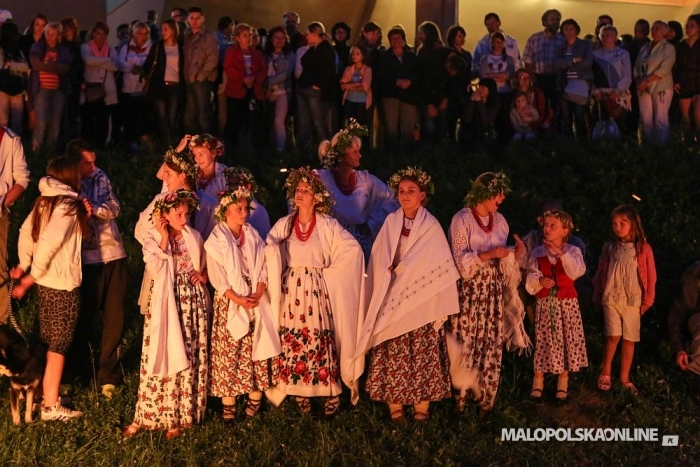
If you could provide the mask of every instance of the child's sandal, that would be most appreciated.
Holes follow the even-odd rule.
[[[622,383],[623,388],[627,389],[633,396],[638,396],[639,393],[637,389],[634,384],[630,381]]]
[[[235,409],[235,405],[233,405],[223,404],[222,417],[225,423],[226,422],[232,422],[234,421],[236,416]]]
[[[262,395],[259,399],[254,399],[249,396],[247,400],[244,412],[246,417],[246,418],[250,419],[256,416],[261,406],[262,402]]]
[[[604,375],[600,374],[597,381],[597,386],[599,390],[604,391],[609,391],[611,388],[611,377],[608,375]]]
[[[123,433],[122,433],[125,438],[131,437],[135,435],[139,432],[141,427],[138,423],[132,423],[132,424],[124,428]]]
[[[395,409],[390,412],[390,417],[392,424],[399,428],[404,427],[407,423],[407,421],[403,407]]]
[[[544,381],[544,377],[533,377],[533,386],[530,394],[530,398],[537,401],[541,400],[543,392]]]
[[[558,377],[557,389],[555,399],[557,405],[565,405],[568,401],[568,376],[564,377]]]

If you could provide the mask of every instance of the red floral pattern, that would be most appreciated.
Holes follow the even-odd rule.
[[[250,332],[237,342],[226,328],[229,300],[217,291],[214,301],[214,311],[211,344],[210,385],[210,395],[217,397],[233,397],[255,391],[264,391],[277,384],[278,378],[278,372],[277,357],[259,361],[252,360],[252,337],[254,329],[254,323],[250,323]]]
[[[449,371],[449,365],[443,328],[436,332],[433,322],[419,328],[384,342],[371,349],[366,389],[371,399],[374,400],[406,405],[411,405],[426,401],[435,401],[447,398],[451,395]]]
[[[559,374],[565,371],[575,372],[584,367],[588,367],[588,361],[580,309],[577,298],[560,299],[553,297],[546,297],[537,300],[535,323],[536,341],[534,359],[534,367],[536,372]],[[554,311],[550,322],[550,310]],[[554,322],[554,333],[551,327]]]
[[[323,279],[322,269],[309,267],[296,267],[287,270],[282,278],[284,297],[284,302],[279,331],[282,343],[282,354],[279,359],[279,379],[281,384],[286,386],[286,393],[302,396],[328,396],[340,394],[341,390],[339,361],[335,341],[333,317],[325,283]]]

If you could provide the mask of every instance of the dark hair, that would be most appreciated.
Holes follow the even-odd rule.
[[[577,35],[581,33],[581,29],[579,25],[574,19],[570,18],[563,21],[560,26],[560,33],[564,34],[563,33],[564,29],[566,26],[570,26],[574,27],[575,30]]]
[[[268,35],[269,39],[265,45],[265,55],[270,56],[273,54],[274,50],[272,38],[276,33],[280,32],[284,34],[285,40],[285,44],[282,49],[282,53],[285,55],[289,54],[291,50],[290,40],[286,30],[283,26],[274,26],[268,31]]]
[[[644,27],[647,36],[649,34],[650,30],[650,22],[645,19],[639,19],[635,22],[635,26],[639,26],[637,25]]]
[[[514,91],[512,94],[511,108],[516,108],[516,102],[518,98],[523,97],[527,100],[529,99],[528,93],[523,91]]]
[[[382,28],[375,22],[373,21],[369,21],[364,24],[362,30],[363,33],[368,32],[372,32],[377,31],[382,32]]]
[[[82,203],[78,199],[68,196],[63,195],[53,196],[42,196],[38,197],[34,205],[33,210],[32,228],[31,232],[33,241],[37,242],[41,233],[42,229],[52,214],[54,210],[59,204],[64,203],[68,205],[68,210],[65,215],[76,215],[78,223],[84,237],[87,237],[90,233],[88,226],[88,215]],[[67,185],[77,193],[80,189],[80,174],[78,161],[69,157],[59,156],[49,161],[47,168],[47,175]]]
[[[680,41],[683,37],[683,27],[680,22],[676,21],[668,21],[667,25],[669,29],[674,31],[675,32],[675,36],[670,42],[674,44]]]
[[[41,19],[48,23],[48,17],[45,15],[41,13],[36,13],[32,18],[30,22],[29,30],[29,34],[32,34],[35,21],[38,19]]]
[[[547,198],[540,201],[537,206],[536,217],[542,217],[546,211],[555,211],[553,210],[563,211],[563,206],[557,199]]]
[[[446,67],[448,70],[452,70],[455,74],[460,75],[468,71],[468,65],[466,60],[456,52],[451,52],[448,57],[446,63]]]
[[[462,33],[466,38],[466,33],[465,29],[461,26],[456,24],[450,27],[447,32],[447,44],[449,48],[454,48],[454,41],[458,33]]]
[[[80,138],[75,139],[67,143],[65,150],[65,157],[78,161],[82,159],[83,152],[89,152],[96,153],[96,147],[92,143]]]
[[[501,22],[499,15],[493,12],[489,12],[491,13],[487,13],[484,18],[484,22],[492,18],[494,18],[499,22]]]
[[[16,61],[18,62],[22,60],[21,50],[19,46],[19,40],[20,36],[18,27],[15,23],[8,21],[0,25],[0,48],[2,50],[5,61]]]
[[[80,29],[79,24],[77,20],[74,16],[68,16],[61,19],[60,22],[62,26],[64,31],[68,28],[71,28],[75,30],[75,36],[74,40],[78,40],[79,36]]]
[[[430,21],[425,21],[419,25],[418,30],[423,32],[425,39],[421,45],[420,50],[424,48],[429,51],[433,49],[436,44],[442,44],[442,40],[440,32],[438,26],[434,22]]]
[[[333,40],[335,40],[335,35],[336,31],[340,29],[344,29],[347,33],[347,38],[346,40],[350,38],[351,32],[351,27],[346,23],[341,21],[334,24],[331,30],[331,35]]]
[[[165,164],[172,170],[176,173],[185,175],[185,183],[188,185],[189,189],[194,189],[197,185],[197,179],[185,172],[175,163],[171,161],[166,161]]]
[[[161,26],[165,24],[167,24],[170,28],[174,30],[174,34],[176,39],[179,35],[180,31],[180,27],[179,23],[175,20],[171,18],[167,18],[161,22]]]
[[[218,31],[221,31],[227,28],[234,23],[233,19],[229,16],[223,16],[218,19],[217,28]]]
[[[322,36],[325,34],[325,29],[324,25],[320,22],[319,21],[316,21],[309,23],[306,28],[306,31],[309,31],[319,35]]]
[[[558,15],[561,19],[561,12],[558,11],[560,10],[554,9],[548,9],[542,14],[541,19],[542,23],[544,23],[547,19],[549,15],[554,13]]]
[[[597,20],[605,19],[609,21],[609,25],[613,25],[613,19],[610,15],[604,14],[599,16],[598,16]]]
[[[611,222],[616,217],[620,216],[628,219],[632,225],[630,231],[630,235],[632,235],[635,247],[646,241],[646,237],[643,228],[641,219],[636,209],[630,205],[620,205],[613,210],[611,216]],[[620,243],[620,239],[613,234],[615,243]]]
[[[156,11],[154,10],[148,10],[146,15],[147,21],[154,21],[157,19],[158,15]]]
[[[687,21],[694,21],[699,27],[700,25],[700,13],[696,14],[693,14],[688,17]]]
[[[202,15],[204,14],[203,11],[204,10],[200,7],[194,6],[190,7],[189,7],[187,11],[188,15],[192,13],[198,13]]]
[[[102,21],[97,21],[93,26],[91,30],[91,34],[95,32],[94,31],[98,30],[102,31],[107,35],[108,35],[110,30],[108,24]]]
[[[171,17],[173,12],[177,12],[179,16],[180,15],[187,15],[187,10],[181,7],[174,7],[171,11]]]

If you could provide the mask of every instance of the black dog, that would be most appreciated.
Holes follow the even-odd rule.
[[[37,390],[40,386],[46,363],[46,354],[47,350],[42,344],[28,344],[22,336],[13,328],[7,325],[0,325],[0,374],[8,376],[11,382],[10,394],[11,411],[14,425],[20,425],[19,401],[21,391],[26,391],[25,423],[31,423],[34,398]]]

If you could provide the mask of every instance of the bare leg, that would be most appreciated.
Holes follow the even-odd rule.
[[[604,357],[601,372],[602,375],[610,376],[612,363],[618,344],[622,336],[607,336],[606,341],[604,352]]]
[[[63,355],[51,351],[47,351],[47,361],[43,381],[43,407],[53,407],[59,401],[59,388],[63,370],[65,359]]]
[[[635,342],[623,339],[621,349],[621,359],[620,380],[622,383],[626,383],[630,381],[629,375],[632,364],[634,354]]]

